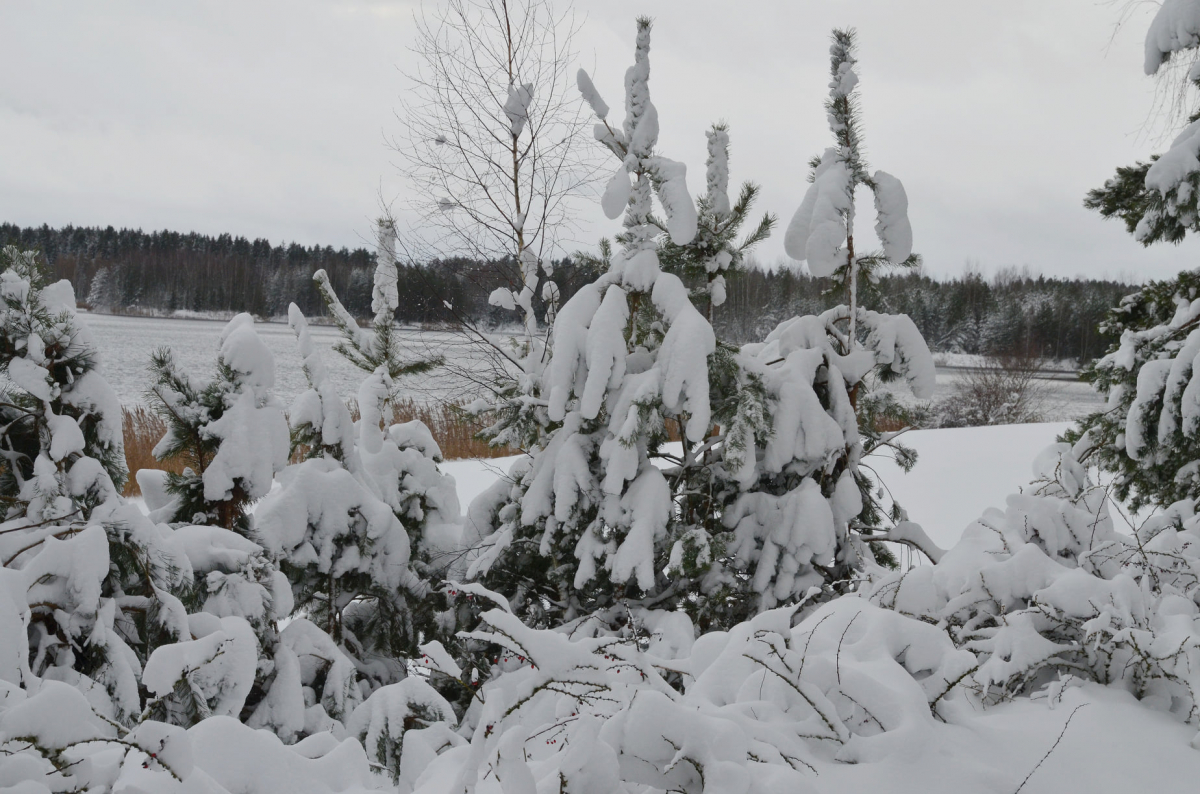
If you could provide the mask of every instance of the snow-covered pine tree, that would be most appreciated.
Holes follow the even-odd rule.
[[[153,409],[164,419],[168,431],[153,450],[158,460],[181,460],[187,466],[181,474],[147,471],[138,477],[155,490],[162,489],[173,498],[156,513],[156,519],[176,523],[223,526],[249,536],[248,506],[268,493],[276,475],[287,463],[289,449],[287,424],[280,401],[272,393],[275,378],[274,357],[254,330],[254,319],[244,312],[231,320],[220,336],[216,377],[210,380],[198,380],[181,368],[168,348],[154,352],[151,369],[156,381],[150,391]]]
[[[491,423],[479,434],[493,446],[527,450],[537,445],[543,438],[550,423],[544,408],[543,381],[552,341],[552,328],[558,307],[560,290],[551,277],[553,273],[551,262],[539,260],[530,248],[525,248],[519,261],[522,284],[519,290],[499,287],[488,296],[491,305],[521,313],[523,335],[512,340],[509,350],[496,349],[506,364],[490,386],[491,398],[480,398],[468,407],[468,413],[478,416],[487,414]],[[541,334],[533,302],[540,277],[542,285],[541,295],[545,308],[546,332]],[[496,346],[480,335],[480,342]]]
[[[147,665],[143,681],[153,698],[146,708],[156,719],[187,726],[216,713],[249,719],[279,683],[274,700],[282,698],[290,677],[281,674],[279,620],[291,615],[292,594],[273,557],[259,542],[247,509],[271,489],[276,474],[286,465],[289,450],[287,426],[280,401],[272,393],[275,375],[274,357],[255,331],[253,317],[241,313],[227,324],[220,337],[215,378],[199,381],[177,365],[170,349],[157,350],[152,357],[152,405],[167,423],[167,432],[154,449],[159,460],[182,459],[187,466],[181,474],[143,468],[136,475],[152,518],[173,525],[172,541],[186,552],[192,580],[176,589],[189,613],[186,632],[176,646],[162,650]],[[283,738],[293,738],[303,726],[302,716],[274,726]],[[304,705],[298,682],[292,699]]]
[[[310,616],[312,631],[322,631],[353,664],[367,691],[402,680],[422,641],[453,635],[454,618],[438,585],[462,534],[454,480],[438,471],[441,453],[427,427],[419,421],[393,424],[386,421],[398,377],[426,371],[438,361],[403,362],[393,320],[397,304],[394,226],[380,221],[371,331],[360,329],[343,307],[323,271],[314,276],[344,337],[336,349],[368,373],[359,389],[357,423],[330,380],[302,313],[293,303],[288,320],[295,333],[310,388],[298,397],[291,410],[292,453],[305,459],[282,472],[279,491],[266,499],[256,514],[256,529],[290,578],[297,607]],[[335,719],[345,719],[344,705],[325,709]]]
[[[471,507],[466,539],[479,542],[468,572],[508,598],[519,615],[532,625],[554,625],[613,606],[621,596],[639,597],[663,591],[672,501],[670,485],[650,459],[668,439],[666,420],[682,428],[692,443],[698,443],[709,430],[707,355],[716,347],[711,327],[692,304],[681,279],[660,269],[657,237],[665,232],[679,245],[696,237],[697,212],[685,184],[685,166],[657,154],[658,116],[649,94],[650,21],[639,19],[634,65],[626,74],[626,120],[620,130],[604,121],[609,110],[582,70],[578,79],[583,96],[601,119],[595,135],[621,163],[608,184],[602,205],[609,218],[625,215],[622,247],[601,279],[584,287],[560,309],[553,326],[553,349],[541,382],[541,396],[526,401],[545,417],[544,434],[533,443],[530,456]],[[654,216],[652,201],[657,194],[666,218]]]
[[[389,420],[399,379],[430,371],[444,363],[441,357],[406,360],[394,320],[399,298],[396,287],[396,234],[393,222],[385,218],[378,220],[378,243],[372,306],[374,313],[371,329],[361,329],[340,302],[325,273],[319,270],[313,277],[344,339],[334,349],[368,374],[356,395],[361,418],[355,425],[356,459],[338,459],[346,466],[362,465],[372,491],[390,507],[409,534],[413,562],[423,578],[436,579],[448,561],[442,558],[456,547],[460,511],[453,479],[441,473],[437,466],[443,457],[428,428],[418,420],[393,425]],[[339,416],[335,421],[340,429],[343,418],[330,397],[322,397],[323,409]],[[289,318],[299,335],[303,317],[292,309]],[[302,353],[308,360],[312,348],[301,341]]]
[[[334,349],[368,374],[356,395],[361,419],[354,425],[356,452],[348,458],[349,440],[343,429],[345,418],[334,404],[336,393],[321,374],[316,380],[306,368],[313,393],[304,397],[309,414],[319,391],[320,406],[336,427],[341,451],[333,455],[343,467],[361,466],[373,492],[393,510],[409,534],[413,560],[425,576],[436,578],[438,570],[449,562],[441,558],[456,546],[460,510],[453,480],[440,472],[441,452],[427,427],[418,420],[392,425],[389,420],[399,379],[424,373],[444,363],[441,357],[406,360],[394,320],[399,299],[396,286],[396,234],[393,222],[385,218],[378,221],[378,244],[372,303],[374,315],[370,330],[360,328],[342,305],[323,270],[313,274],[329,312],[344,337]],[[288,317],[299,338],[306,334],[304,317],[293,306]],[[319,361],[310,343],[299,339],[305,361]],[[312,447],[311,454],[326,457],[333,451],[321,445]],[[306,418],[297,424],[302,434],[315,432]]]
[[[912,267],[921,260],[912,254],[912,230],[907,216],[908,200],[901,181],[880,169],[871,174],[862,152],[863,139],[856,91],[859,80],[856,71],[856,31],[849,29],[833,31],[831,49],[831,77],[826,112],[836,145],[810,161],[812,183],[787,228],[784,243],[787,254],[798,261],[806,261],[814,277],[832,277],[845,296],[849,309],[847,338],[851,345],[857,344],[857,309],[861,302],[860,291],[872,283],[881,269],[888,267]],[[865,254],[855,251],[856,191],[864,185],[873,192],[877,218],[875,228],[882,250]]]
[[[29,675],[66,682],[87,694],[98,714],[128,726],[141,709],[137,675],[155,648],[186,636],[184,607],[172,593],[190,580],[189,562],[135,506],[123,502],[117,491],[126,477],[119,400],[98,369],[100,355],[88,329],[76,317],[74,295],[69,281],[48,283],[34,253],[8,247],[0,250],[0,366],[8,380],[0,398],[3,427],[0,437],[3,471],[0,486],[6,516],[0,527],[0,566],[24,583],[17,589],[27,608],[27,662]]]
[[[836,287],[829,292],[844,295],[847,304],[820,315],[827,336],[828,366],[842,371],[861,437],[847,444],[847,455],[861,495],[862,510],[855,522],[864,531],[881,524],[884,517],[873,495],[878,488],[856,464],[862,457],[888,448],[905,469],[915,464],[915,454],[896,440],[896,433],[883,430],[911,426],[915,415],[888,391],[873,387],[906,373],[915,394],[926,399],[932,392],[932,367],[927,348],[909,317],[878,314],[862,308],[863,298],[870,294],[881,270],[890,267],[915,267],[921,260],[912,251],[912,231],[908,216],[908,199],[901,181],[880,169],[871,174],[862,152],[863,139],[857,93],[856,33],[852,30],[833,30],[830,52],[831,76],[826,112],[836,145],[812,160],[811,184],[787,229],[784,242],[789,257],[806,262],[814,277],[831,277]],[[877,215],[875,230],[882,249],[864,254],[855,250],[856,194],[861,186],[872,191]],[[890,553],[876,544],[875,555],[890,561]],[[903,510],[893,505],[891,520],[900,520]],[[851,449],[861,442],[861,451]]]
[[[407,528],[383,497],[376,473],[396,489],[403,472],[383,472],[369,462],[384,450],[384,431],[380,429],[380,405],[390,386],[383,368],[367,377],[359,394],[362,417],[356,425],[328,379],[318,351],[314,348],[304,318],[294,303],[288,316],[298,338],[310,389],[298,397],[291,412],[294,444],[307,446],[306,460],[286,468],[280,477],[281,488],[266,499],[256,512],[256,530],[290,579],[297,607],[349,657],[372,688],[399,680],[405,675],[405,659],[413,656],[423,625],[414,626],[413,614],[432,588],[410,568],[412,544]],[[401,454],[394,442],[388,449]],[[330,714],[340,720],[346,714]]]
[[[368,373],[373,373],[382,367],[393,383],[404,376],[424,373],[442,364],[441,357],[413,360],[405,360],[396,331],[395,311],[398,306],[396,244],[397,239],[394,222],[387,218],[381,218],[376,222],[377,248],[372,291],[372,323],[369,330],[361,328],[355,318],[344,308],[325,270],[317,270],[313,275],[313,279],[332,319],[342,335],[342,339],[334,349],[357,367]]]
[[[763,216],[755,227],[740,241],[737,237],[759,195],[760,186],[748,181],[743,183],[736,202],[731,203],[729,195],[729,133],[727,125],[719,122],[707,132],[706,191],[697,202],[698,220],[696,237],[686,245],[678,245],[667,238],[661,241],[659,249],[660,264],[664,270],[680,276],[692,287],[694,300],[702,295],[709,323],[713,321],[715,309],[724,304],[726,296],[726,277],[743,267],[745,258],[749,251],[769,236],[776,222],[776,217],[768,213]]]
[[[904,412],[888,391],[870,395],[860,388],[866,377],[904,378],[920,397],[932,393],[934,370],[928,348],[910,319],[842,306],[815,317],[796,317],[781,324],[761,343],[736,348],[719,343],[709,359],[710,395],[714,428],[702,444],[684,450],[683,459],[666,473],[676,484],[677,522],[669,564],[674,587],[688,594],[681,602],[702,630],[727,627],[774,606],[827,597],[851,587],[863,569],[894,559],[869,537],[883,522],[874,483],[859,465],[865,454],[889,446],[903,465],[911,465],[915,456],[896,442],[896,433],[880,432],[881,418],[894,420]],[[853,88],[852,36],[838,34],[833,48],[835,81],[829,111],[855,169],[864,175],[853,101],[844,94]],[[727,182],[727,137],[709,134],[708,193],[701,203],[702,215],[729,202],[721,193]],[[877,173],[871,185],[886,193],[880,226],[911,241],[903,189],[894,179]],[[709,231],[671,254],[715,271],[708,242],[719,236]],[[869,269],[886,263],[888,254],[912,264],[911,252],[896,249],[881,229],[886,253],[848,259],[842,273],[853,277],[853,264]],[[766,218],[747,240],[751,244],[771,227]],[[851,342],[847,319],[857,317],[859,339]],[[734,253],[728,233],[724,251]]]
[[[1176,501],[1200,496],[1200,323],[1200,271],[1193,269],[1167,280],[1152,281],[1111,310],[1101,328],[1120,340],[1086,370],[1083,376],[1108,398],[1105,408],[1086,417],[1066,437],[1075,444],[1080,459],[1114,475],[1115,495],[1137,509],[1148,504],[1166,508]],[[1159,241],[1179,242],[1189,233],[1200,231],[1197,203],[1200,173],[1196,157],[1200,147],[1200,115],[1194,115],[1166,152],[1134,166],[1121,168],[1103,187],[1090,191],[1083,204],[1107,217],[1119,217],[1137,240],[1146,246]],[[1148,76],[1200,49],[1200,2],[1176,0],[1162,4],[1147,33],[1145,70]],[[1195,86],[1200,73],[1192,67],[1187,78]]]
[[[105,266],[98,269],[92,278],[87,295],[87,301],[92,310],[110,310],[113,304],[114,281],[112,277],[112,272],[109,267]]]
[[[36,521],[89,517],[93,508],[111,497],[124,484],[127,474],[124,460],[121,407],[113,391],[96,370],[99,356],[89,332],[76,320],[74,292],[66,280],[48,284],[34,253],[6,246],[0,253],[0,364],[10,384],[0,405],[0,455],[4,460],[0,491],[8,518],[24,515]]]

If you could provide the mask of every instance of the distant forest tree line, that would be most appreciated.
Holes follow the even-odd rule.
[[[283,317],[293,301],[309,316],[322,316],[326,309],[311,279],[316,270],[325,269],[348,310],[359,317],[370,317],[374,250],[273,244],[266,240],[220,235],[87,227],[26,228],[0,223],[0,243],[40,250],[55,277],[70,279],[80,300],[97,310],[116,313],[228,312],[247,311],[264,318]],[[884,312],[909,314],[933,350],[986,354],[1017,354],[1085,362],[1101,354],[1113,340],[1099,331],[1106,312],[1136,287],[1118,281],[1048,278],[1007,270],[988,280],[975,271],[941,281],[914,270],[881,277],[865,297],[864,306]],[[485,325],[512,323],[512,314],[488,305],[488,296],[497,286],[511,286],[512,264],[453,258],[399,266],[400,323],[450,324],[465,319]],[[728,301],[715,312],[714,323],[721,337],[741,342],[758,339],[790,315],[818,313],[838,301],[828,290],[828,281],[786,269],[770,272],[755,268],[728,277]],[[598,260],[584,254],[555,262],[553,275],[564,301],[597,275]]]

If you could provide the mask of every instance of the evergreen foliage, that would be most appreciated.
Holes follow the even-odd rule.
[[[181,460],[187,465],[182,473],[167,473],[165,490],[174,497],[167,521],[221,526],[249,536],[248,505],[268,493],[273,477],[287,463],[288,433],[280,402],[270,393],[274,382],[274,360],[253,329],[253,319],[243,313],[230,322],[222,334],[215,379],[198,381],[179,367],[169,349],[160,349],[152,356],[151,369],[155,382],[149,393],[153,408],[165,421],[168,430],[153,451],[160,460]]]
[[[917,394],[932,394],[933,375],[926,345],[909,316],[885,315],[861,308],[859,297],[869,295],[881,269],[889,267],[915,268],[921,261],[914,253],[907,196],[899,180],[880,169],[871,174],[864,157],[859,102],[855,31],[835,29],[831,35],[829,96],[824,107],[836,144],[811,161],[811,184],[788,227],[784,247],[794,259],[806,261],[813,275],[832,277],[835,293],[844,297],[846,304],[822,313],[819,322],[799,331],[808,335],[807,345],[825,348],[826,384],[832,389],[835,372],[843,373],[856,433],[847,437],[843,469],[825,472],[838,477],[837,485],[823,481],[822,492],[833,497],[842,488],[840,511],[863,538],[879,530],[885,519],[875,497],[878,487],[858,464],[861,457],[890,448],[905,471],[915,463],[915,453],[901,444],[894,429],[910,427],[913,416],[891,394],[871,393],[875,384],[906,375]],[[863,185],[874,193],[880,251],[863,255],[855,252],[856,190]],[[844,582],[860,562],[839,557],[839,569],[826,578]],[[878,544],[871,544],[871,561],[895,566],[894,557]],[[906,517],[899,505],[893,505],[890,521],[896,523]],[[785,323],[766,338],[786,339]],[[823,333],[826,338],[817,344],[815,336]]]
[[[680,276],[686,283],[697,285],[693,290],[704,296],[709,322],[713,322],[714,310],[725,303],[727,294],[726,277],[744,270],[747,257],[754,247],[768,238],[776,223],[776,217],[768,213],[739,241],[737,237],[759,195],[760,187],[751,181],[743,183],[736,201],[731,205],[728,193],[729,133],[726,124],[714,124],[706,134],[708,145],[708,157],[706,163],[706,191],[697,201],[698,220],[696,237],[687,245],[681,246],[666,238],[659,245],[659,259],[663,270]],[[601,247],[601,258],[606,255]]]
[[[1106,331],[1121,340],[1085,371],[1084,377],[1109,398],[1105,408],[1084,418],[1066,437],[1076,443],[1079,457],[1114,475],[1114,495],[1135,509],[1148,505],[1165,508],[1180,500],[1200,497],[1200,427],[1197,397],[1195,358],[1200,349],[1200,272],[1186,271],[1172,279],[1151,282],[1126,298],[1108,314]]]
[[[445,363],[438,357],[410,362],[403,361],[396,333],[395,316],[399,303],[397,263],[395,253],[396,234],[393,222],[387,219],[377,220],[378,244],[371,307],[373,318],[369,334],[363,331],[353,316],[344,308],[326,272],[320,269],[312,275],[327,310],[343,337],[334,349],[360,369],[372,374],[382,368],[393,381],[405,376],[421,374]]]
[[[95,372],[99,355],[87,330],[76,320],[73,290],[67,282],[48,283],[35,253],[8,246],[0,250],[0,263],[5,281],[0,286],[0,366],[10,385],[0,397],[0,453],[6,463],[0,476],[0,497],[10,515],[27,514],[41,519],[61,517],[64,499],[73,500],[85,520],[93,508],[108,498],[110,489],[122,487],[126,477],[119,405],[112,390]],[[80,484],[67,484],[68,473],[83,461],[74,477]],[[83,477],[82,469],[98,464],[102,470]]]
[[[788,227],[784,247],[792,258],[807,262],[814,275],[832,277],[836,289],[850,308],[849,335],[854,340],[860,289],[870,290],[882,270],[891,267],[911,268],[920,264],[920,258],[912,253],[912,231],[907,218],[907,197],[899,181],[884,171],[871,172],[864,156],[859,104],[855,30],[833,30],[830,52],[830,92],[825,107],[836,145],[811,160],[810,188]],[[855,252],[855,196],[860,185],[869,188],[874,195],[878,219],[875,229],[883,249],[865,254]]]
[[[688,613],[703,631],[728,627],[771,606],[840,593],[863,567],[891,559],[884,550],[868,551],[869,535],[883,522],[872,500],[874,485],[857,466],[862,455],[895,443],[893,437],[859,428],[848,391],[871,369],[907,378],[922,395],[932,386],[932,360],[910,321],[859,310],[865,340],[852,352],[845,343],[846,307],[785,322],[762,343],[737,347],[718,341],[702,313],[718,305],[722,274],[772,228],[769,215],[741,242],[734,241],[755,193],[751,185],[732,207],[727,196],[728,136],[720,126],[710,134],[706,195],[695,205],[682,186],[683,166],[656,153],[657,117],[648,88],[650,23],[639,19],[635,61],[627,79],[626,120],[620,129],[606,121],[607,107],[582,71],[579,86],[601,120],[595,135],[621,163],[601,202],[610,218],[624,213],[619,251],[601,250],[606,272],[563,305],[550,338],[551,358],[520,410],[510,409],[490,432],[534,440],[528,457],[470,507],[466,539],[478,545],[466,573],[506,598],[514,613],[531,626],[575,625],[597,632],[629,623],[629,610],[675,607]],[[870,416],[896,407],[879,398],[870,402]],[[671,269],[699,283],[693,291]],[[512,417],[529,417],[523,432]],[[682,441],[681,451],[667,444],[672,436]],[[651,197],[658,197],[663,213],[654,212]]]
[[[436,468],[442,456],[427,428],[418,421],[392,425],[385,421],[396,377],[419,373],[437,365],[437,361],[406,362],[401,359],[393,319],[398,301],[391,223],[380,222],[380,252],[376,263],[372,328],[361,330],[345,310],[323,273],[316,274],[332,315],[338,319],[344,338],[337,350],[367,372],[356,398],[360,417],[356,423],[328,377],[322,358],[312,343],[305,317],[294,303],[288,319],[296,335],[310,389],[298,396],[290,412],[292,456],[304,458],[281,473],[281,488],[266,499],[256,513],[256,530],[290,580],[295,603],[341,654],[353,662],[354,676],[368,692],[399,682],[407,673],[407,661],[419,655],[419,645],[437,637],[452,638],[455,621],[439,584],[457,540],[459,506],[453,482]],[[328,707],[326,713],[340,720],[349,715],[345,706]]]
[[[4,524],[0,524],[0,564],[27,577],[22,593],[29,598],[28,665],[31,674],[58,678],[94,692],[116,721],[127,725],[136,718],[140,706],[136,675],[157,646],[177,640],[185,633],[183,606],[174,594],[190,580],[190,568],[133,505],[122,504],[117,491],[125,476],[119,401],[98,370],[100,355],[87,330],[76,317],[74,295],[68,281],[49,283],[36,253],[5,246],[0,251],[0,367],[7,377],[0,403],[5,422],[2,436]]]
[[[1171,279],[1151,282],[1122,300],[1108,315],[1102,330],[1117,341],[1084,374],[1109,399],[1105,408],[1084,418],[1066,437],[1075,443],[1075,456],[1113,475],[1115,495],[1136,509],[1149,505],[1165,508],[1200,494],[1200,380],[1196,371],[1200,346],[1200,273],[1190,269]],[[1197,189],[1200,185],[1200,169],[1195,154],[1200,141],[1200,115],[1194,115],[1166,152],[1148,162],[1122,168],[1101,188],[1090,191],[1084,203],[1107,217],[1119,217],[1136,240],[1146,245],[1161,241],[1176,243],[1197,229]],[[1159,9],[1147,38],[1147,74],[1151,74],[1200,45],[1194,35],[1175,35],[1190,29],[1196,8],[1178,3]],[[1188,80],[1198,86],[1196,69],[1191,69]]]

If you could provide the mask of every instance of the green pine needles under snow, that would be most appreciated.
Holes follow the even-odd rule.
[[[864,159],[859,60],[853,31],[833,32],[827,106],[832,145],[813,161],[785,242],[844,302],[819,312],[786,317],[749,342],[713,323],[752,251],[776,226],[772,215],[754,219],[755,183],[729,193],[736,131],[720,124],[708,130],[704,195],[689,195],[684,164],[659,149],[659,117],[651,96],[651,22],[639,19],[620,121],[583,70],[576,78],[610,168],[601,204],[617,230],[584,283],[560,290],[554,266],[522,251],[519,284],[492,289],[487,301],[522,324],[508,376],[468,409],[488,422],[486,437],[525,452],[472,504],[463,506],[425,425],[387,422],[398,381],[441,363],[403,358],[393,335],[401,277],[391,223],[382,222],[370,286],[370,328],[359,328],[326,270],[312,278],[344,337],[338,351],[364,371],[356,395],[338,393],[298,304],[287,310],[309,388],[286,407],[275,394],[276,363],[247,313],[225,326],[211,380],[185,371],[167,349],[154,355],[150,391],[168,429],[155,454],[186,463],[184,473],[138,472],[148,514],[118,495],[125,474],[116,402],[67,280],[51,281],[39,256],[12,246],[0,252],[0,458],[0,788],[23,794],[94,792],[490,792],[494,794],[1018,789],[1155,790],[1187,787],[1200,766],[1200,477],[1193,449],[1200,429],[1200,297],[1194,274],[1148,286],[1110,310],[1105,331],[1117,340],[1089,372],[1110,402],[1062,442],[1031,453],[1033,483],[968,526],[954,548],[938,549],[873,474],[872,455],[920,465],[901,437],[910,416],[881,383],[900,381],[919,399],[931,395],[935,368],[919,323],[888,310],[884,270],[916,265],[904,184]],[[1105,190],[1136,229],[1194,222],[1187,185],[1200,174],[1193,137],[1186,134],[1158,161],[1183,164],[1131,188],[1125,170]],[[1165,2],[1149,35],[1164,60],[1200,45],[1200,2]],[[879,251],[854,246],[858,190],[873,195]],[[514,86],[504,103],[514,141],[527,133],[521,114],[537,96]],[[1114,498],[1159,509],[1131,528]],[[901,568],[896,547],[915,548],[925,564]]]

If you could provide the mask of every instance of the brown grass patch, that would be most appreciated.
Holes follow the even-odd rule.
[[[491,458],[517,454],[513,449],[490,447],[486,442],[476,439],[475,435],[485,425],[461,413],[460,406],[444,403],[426,404],[404,399],[393,406],[393,422],[398,423],[419,420],[428,426],[445,459],[480,458]],[[176,461],[158,461],[152,453],[154,447],[166,432],[166,426],[163,420],[145,406],[123,409],[124,446],[129,477],[124,490],[125,496],[135,496],[140,494],[135,475],[138,470],[145,468],[163,469],[179,473],[183,471],[183,463]],[[352,411],[357,420],[357,412],[352,405]]]

